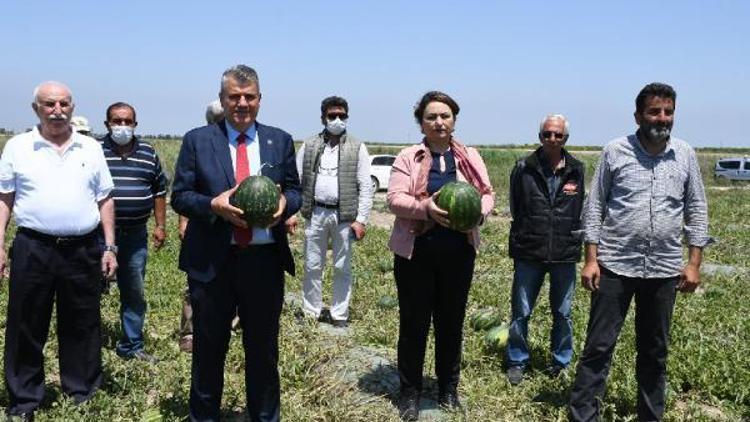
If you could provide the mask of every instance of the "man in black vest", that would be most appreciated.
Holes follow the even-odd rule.
[[[359,240],[363,238],[372,203],[369,155],[364,144],[347,133],[348,104],[344,98],[333,96],[323,100],[321,106],[321,121],[325,128],[322,132],[305,140],[297,155],[297,167],[302,183],[302,202],[301,213],[306,220],[305,231],[305,274],[303,280],[303,312],[323,322],[328,322],[339,328],[347,327],[352,280],[351,268],[352,240]],[[333,302],[329,311],[322,306],[322,278],[329,238],[332,244],[334,265]]]
[[[571,308],[576,276],[575,263],[581,259],[581,223],[580,218],[584,196],[584,166],[563,148],[569,136],[569,124],[564,116],[558,114],[545,117],[540,126],[539,137],[541,147],[524,159],[518,161],[511,175],[510,196],[510,210],[513,218],[509,241],[509,251],[515,267],[511,298],[512,319],[508,346],[506,350],[507,378],[512,385],[520,384],[529,362],[529,348],[527,342],[528,322],[546,273],[550,274],[549,300],[553,318],[551,337],[552,361],[546,372],[555,378],[570,362],[573,354]]]

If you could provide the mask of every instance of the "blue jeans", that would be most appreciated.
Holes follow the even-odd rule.
[[[146,309],[146,303],[144,297],[144,283],[148,246],[148,237],[146,225],[129,228],[117,228],[116,233],[116,242],[119,249],[117,257],[119,266],[117,272],[117,280],[120,297],[120,311],[122,331],[122,336],[116,347],[116,353],[122,357],[127,357],[144,348],[143,331]]]
[[[529,360],[529,353],[527,340],[528,330],[528,321],[532,312],[546,273],[550,274],[549,302],[553,318],[553,324],[551,334],[552,364],[567,367],[572,358],[573,352],[572,343],[573,335],[571,315],[571,308],[574,289],[576,282],[576,272],[575,263],[545,263],[516,259],[511,301],[512,305],[512,318],[508,345],[506,351],[506,358],[508,367],[518,366],[525,367]]]

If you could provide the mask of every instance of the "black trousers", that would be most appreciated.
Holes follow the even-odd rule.
[[[570,415],[572,420],[579,421],[599,420],[600,414],[600,404],[604,394],[613,351],[632,298],[635,297],[636,365],[636,376],[638,384],[638,400],[637,409],[639,420],[662,420],[665,404],[666,367],[669,333],[676,292],[678,277],[659,279],[645,279],[624,277],[602,268],[599,289],[592,293],[590,313],[585,346],[578,363],[576,376],[570,397]]]
[[[394,272],[398,293],[400,320],[398,347],[398,366],[402,394],[420,393],[422,389],[423,371],[426,344],[431,318],[435,329],[435,369],[440,391],[455,391],[459,381],[463,328],[466,306],[474,268],[475,250],[468,242],[465,235],[457,236],[438,236],[432,237],[428,234],[417,238],[411,260],[395,255]]]
[[[224,379],[224,366],[230,338],[231,321],[237,309],[243,327],[242,338],[245,355],[245,378],[248,415],[252,421],[278,421],[280,417],[280,388],[278,368],[278,344],[279,320],[283,302],[284,280],[281,256],[276,245],[250,246],[231,252],[220,274],[210,282],[204,283],[192,279],[188,280],[193,311],[193,343],[190,402],[190,419],[194,421],[216,421],[220,419],[220,409]]]
[[[101,331],[100,301],[102,289],[101,258],[102,252],[97,236],[89,236],[81,241],[57,243],[34,236],[20,229],[12,243],[7,320],[4,357],[6,386],[9,396],[9,414],[18,414],[33,411],[39,406],[44,396],[44,360],[43,351],[48,335],[53,303],[57,305],[57,333],[59,345],[59,367],[63,392],[79,403],[91,397],[102,381]]]

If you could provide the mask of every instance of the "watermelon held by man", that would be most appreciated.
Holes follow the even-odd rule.
[[[260,175],[256,176],[250,176],[244,179],[230,198],[230,204],[244,211],[243,218],[249,226],[264,227],[268,227],[274,220],[273,216],[278,209],[280,192],[275,183],[269,178],[265,176]]]
[[[468,231],[479,224],[481,217],[481,199],[478,190],[468,183],[460,181],[446,183],[439,191],[436,205],[440,208],[448,212],[449,225],[451,229],[462,232]]]

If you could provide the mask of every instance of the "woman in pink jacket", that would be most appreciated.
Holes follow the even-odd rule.
[[[473,273],[476,249],[479,245],[478,226],[466,232],[458,232],[448,228],[448,213],[436,206],[435,195],[444,184],[455,180],[469,182],[481,193],[482,222],[494,206],[494,193],[483,161],[476,149],[464,146],[452,136],[459,106],[452,98],[441,92],[433,91],[425,94],[416,106],[414,115],[424,135],[423,143],[406,148],[400,152],[392,168],[387,198],[389,207],[396,217],[389,245],[395,255],[394,274],[397,286],[400,312],[400,326],[398,348],[398,366],[401,384],[399,410],[403,419],[416,421],[418,417],[425,349],[431,318],[435,329],[435,368],[439,386],[438,402],[442,407],[460,408],[457,390],[459,378],[464,316]]]

